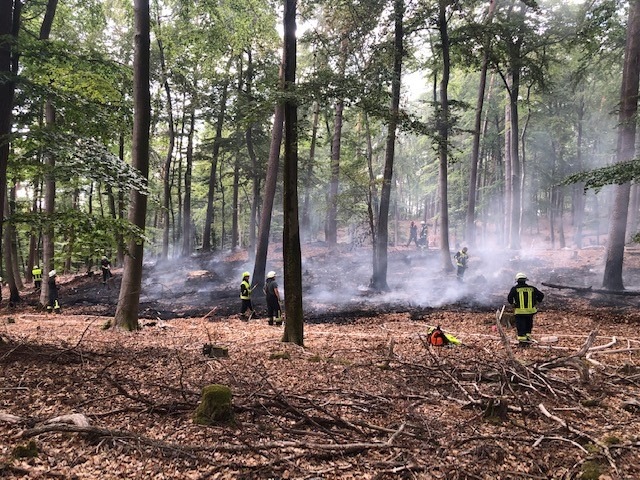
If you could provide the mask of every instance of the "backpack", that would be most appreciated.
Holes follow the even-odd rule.
[[[427,334],[427,344],[434,346],[444,346],[449,344],[450,340],[446,336],[444,332],[442,331],[439,325],[434,328],[431,328]]]

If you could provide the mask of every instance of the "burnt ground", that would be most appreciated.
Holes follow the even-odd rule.
[[[541,250],[509,256],[509,252],[471,252],[470,267],[462,284],[455,279],[455,271],[443,272],[441,253],[435,250],[417,250],[412,247],[389,250],[388,282],[390,290],[383,293],[370,291],[371,255],[368,249],[353,250],[347,247],[331,252],[321,243],[304,245],[303,280],[305,323],[345,322],[382,313],[408,313],[417,320],[435,310],[483,312],[493,312],[503,304],[516,272],[525,271],[533,283],[546,293],[545,308],[571,309],[567,303],[577,300],[585,303],[585,307],[609,307],[620,311],[635,310],[638,296],[628,295],[614,295],[573,290],[548,288],[544,284],[599,289],[602,279],[604,252],[602,248],[556,251]],[[228,317],[238,313],[241,272],[254,270],[245,252],[204,255],[162,263],[148,263],[144,266],[142,291],[140,301],[140,319],[165,320],[179,318],[201,318],[216,307],[215,316]],[[91,315],[112,317],[115,313],[122,270],[114,269],[114,277],[107,286],[102,285],[99,273],[60,277],[60,300],[66,314]],[[640,291],[640,250],[628,249],[624,277],[628,292]],[[18,309],[38,308],[38,297],[28,288]],[[253,301],[259,318],[267,312],[264,300],[258,287],[254,292]],[[281,261],[269,263],[268,270],[275,269],[279,275],[278,283],[283,291]],[[281,253],[275,249],[270,256],[277,258]]]
[[[35,295],[26,289],[22,304],[0,311],[0,478],[130,479],[343,479],[347,480],[388,479],[636,479],[640,466],[640,347],[638,297],[544,287],[544,283],[597,289],[602,277],[603,249],[535,250],[514,255],[503,252],[472,252],[464,284],[457,282],[452,272],[442,272],[439,252],[400,248],[389,250],[388,293],[369,292],[370,253],[367,249],[330,252],[322,244],[304,245],[305,348],[281,343],[281,328],[268,326],[263,317],[247,323],[238,319],[240,274],[253,266],[243,252],[146,265],[140,306],[144,329],[128,333],[105,327],[114,312],[121,272],[116,269],[113,289],[106,289],[96,276],[61,276],[62,315],[40,313]],[[495,318],[518,271],[524,271],[547,295],[535,320],[534,335],[541,342],[528,349],[515,348],[512,329],[501,338]],[[201,426],[192,421],[204,385],[225,384],[232,390],[233,421]],[[440,349],[425,345],[425,331],[437,323],[463,341],[460,347]],[[640,258],[632,248],[627,252],[624,276],[628,291],[640,291]],[[202,354],[206,343],[228,348],[228,357],[211,358]],[[272,260],[266,269],[282,272],[282,264]],[[216,306],[215,317],[204,321],[202,317]],[[262,299],[255,299],[259,312],[264,310]]]

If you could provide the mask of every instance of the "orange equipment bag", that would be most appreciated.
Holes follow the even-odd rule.
[[[439,325],[437,327],[430,329],[427,335],[427,344],[435,346],[444,346],[449,344],[450,342],[444,333],[441,329]]]

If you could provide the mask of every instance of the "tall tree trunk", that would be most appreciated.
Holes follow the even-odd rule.
[[[218,165],[218,161],[226,108],[229,81],[228,74],[231,67],[233,56],[228,59],[226,70],[227,74],[221,89],[220,103],[216,125],[216,130],[213,148],[210,173],[209,175],[207,199],[207,205],[203,235],[203,245],[202,249],[205,253],[211,250],[212,242],[212,226],[214,219],[214,195],[216,188],[216,173]]]
[[[20,301],[19,292],[25,287],[21,276],[19,244],[17,230],[14,223],[10,223],[10,236],[11,258],[13,265],[14,277],[16,289],[16,301]],[[14,179],[9,194],[9,213],[10,217],[14,217],[16,213],[16,208],[18,183],[16,179]]]
[[[309,239],[311,238],[310,205],[311,190],[313,175],[313,171],[315,163],[315,153],[318,133],[319,113],[319,102],[315,101],[313,104],[312,125],[312,129],[309,152],[309,159],[307,164],[303,181],[303,186],[304,196],[302,213],[301,218],[301,231],[304,238]]]
[[[630,200],[628,218],[626,230],[626,241],[631,242],[633,237],[638,233],[638,215],[640,207],[640,189],[639,184],[635,183],[631,185]]]
[[[163,168],[163,236],[161,257],[164,261],[168,258],[169,252],[170,227],[171,223],[170,215],[171,207],[171,184],[172,162],[176,136],[173,112],[173,103],[171,89],[168,78],[168,74],[166,66],[164,47],[161,35],[157,35],[157,39],[163,87],[165,91],[167,105],[166,109],[167,113],[168,141],[167,151]],[[159,31],[161,26],[160,17],[160,7],[156,5],[156,21]]]
[[[240,149],[241,147],[238,141],[233,169],[233,180],[232,213],[232,243],[231,248],[235,249],[240,246],[240,220],[239,222],[240,208],[239,198],[240,192]],[[242,55],[238,57],[237,73],[238,77],[237,82],[237,92],[238,104],[240,104],[244,82],[243,73],[243,60]],[[240,128],[238,127],[234,138],[240,139]]]
[[[449,241],[448,183],[448,162],[449,140],[448,134],[450,127],[450,120],[448,98],[448,86],[450,75],[450,43],[448,33],[447,6],[448,0],[440,0],[438,26],[440,33],[443,68],[443,72],[439,90],[440,99],[438,151],[439,157],[439,175],[440,209],[441,228],[440,233],[440,247],[442,266],[443,270],[448,272],[453,270]]]
[[[373,267],[372,271],[377,272],[377,233],[376,218],[379,212],[378,192],[373,167],[373,145],[370,126],[367,113],[363,112],[363,121],[365,129],[366,153],[367,169],[369,182],[367,194],[367,212],[370,230],[372,238],[372,263]]]
[[[281,146],[282,142],[284,122],[284,105],[279,101],[275,109],[269,156],[263,198],[263,206],[261,214],[254,269],[252,278],[255,284],[264,284],[269,242],[270,230],[273,206],[275,198]],[[284,73],[286,61],[283,51],[283,56],[279,73],[280,77],[280,89],[284,90],[285,73]],[[262,289],[256,289],[253,295],[262,295]],[[295,1],[293,7],[295,13]],[[292,0],[285,0],[286,3]]]
[[[466,241],[469,246],[474,247],[476,241],[475,220],[476,212],[477,182],[481,133],[483,108],[485,95],[488,68],[489,64],[490,44],[487,40],[484,44],[483,59],[480,74],[476,105],[470,169],[468,200],[466,216]],[[490,0],[488,9],[488,13],[484,23],[489,24],[493,16],[496,4],[496,0]]]
[[[521,40],[511,47],[513,47],[510,63],[510,74],[511,82],[509,93],[510,129],[511,167],[512,171],[511,220],[511,227],[509,233],[509,248],[514,249],[520,249],[520,244],[522,205],[522,184],[523,180],[519,146],[519,115],[518,102],[520,87],[521,66],[520,65],[521,50],[520,45]]]
[[[636,126],[636,117],[638,106],[638,95],[640,71],[640,0],[630,0],[624,63],[618,126],[617,162],[627,161],[634,158],[635,152]],[[630,182],[622,185],[615,186],[615,198],[610,217],[603,284],[604,289],[619,290],[624,288],[622,274],[626,228],[630,194]]]
[[[45,274],[54,268],[54,236],[53,219],[55,212],[55,179],[54,175],[55,163],[55,157],[48,151],[44,156],[44,162],[47,172],[45,176],[44,191],[44,209],[46,220],[43,232],[43,271]],[[40,30],[39,39],[45,41],[49,39],[51,28],[57,5],[57,0],[50,0],[47,5],[47,10]],[[54,129],[56,121],[56,113],[53,104],[48,100],[45,105],[45,123],[47,129]],[[40,303],[45,306],[48,301],[48,283],[43,281],[40,296]]]
[[[9,301],[12,305],[20,301],[20,298],[18,288],[15,279],[18,274],[14,269],[14,264],[12,260],[11,235],[12,227],[8,223],[4,225],[3,234],[3,244],[4,242],[3,255],[5,275],[4,279],[7,283],[10,291]],[[4,213],[4,218],[10,218],[9,205],[9,200],[5,189]]]
[[[12,127],[12,113],[14,100],[15,84],[14,77],[17,73],[18,67],[18,56],[16,48],[19,29],[22,4],[21,0],[0,0],[0,40],[0,76],[5,77],[0,83],[0,207],[3,207],[3,203],[6,196],[7,176],[7,167],[9,157]],[[4,208],[0,208],[0,212],[4,212]],[[3,237],[0,233],[0,242]],[[0,301],[2,297],[0,288]]]
[[[334,128],[331,149],[330,175],[329,190],[327,198],[327,215],[325,235],[327,243],[331,246],[337,245],[337,220],[339,183],[341,152],[342,129],[343,125],[344,99],[340,97],[335,103]],[[343,77],[345,72],[348,49],[348,39],[345,34],[341,42],[339,66],[339,74]]]
[[[574,216],[573,220],[574,226],[574,243],[578,249],[582,249],[585,201],[584,184],[580,183],[573,186],[573,202]],[[576,171],[582,171],[583,167],[582,157],[583,139],[584,103],[584,95],[581,93],[578,109],[576,145]]]
[[[185,117],[184,119],[184,112],[180,120],[181,129],[177,141],[178,160],[176,166],[174,164],[172,186],[174,181],[177,187],[176,190],[176,194],[177,208],[171,210],[173,229],[172,242],[175,246],[182,236],[183,195],[183,151],[182,144],[184,137]]]
[[[391,103],[389,115],[389,120],[386,144],[385,162],[378,220],[378,229],[376,241],[376,247],[377,259],[372,280],[372,288],[379,291],[385,291],[389,289],[387,282],[388,259],[387,255],[388,237],[388,228],[391,190],[395,149],[396,130],[398,125],[403,49],[403,20],[405,8],[404,0],[394,0],[394,47]]]
[[[240,174],[239,153],[236,153],[233,168],[233,179],[232,202],[232,235],[231,248],[235,250],[239,245],[239,180]]]
[[[151,103],[149,86],[150,48],[150,33],[149,0],[134,0],[134,52],[133,81],[134,119],[132,145],[132,166],[137,169],[144,179],[148,179],[149,169],[149,136]],[[141,239],[131,239],[129,243],[129,255],[125,258],[124,267],[118,303],[115,315],[115,325],[127,330],[135,330],[139,328],[138,315],[140,294],[142,283],[142,272],[144,245]],[[130,200],[129,221],[144,232],[147,206],[147,195],[132,189]]]
[[[187,142],[186,161],[185,175],[184,179],[185,193],[184,199],[183,232],[182,256],[189,257],[193,252],[193,235],[192,226],[191,203],[192,179],[193,153],[193,141],[195,126],[196,107],[197,83],[194,89],[194,96],[190,113],[190,124]]]
[[[283,337],[283,342],[291,342],[303,347],[303,326],[302,269],[300,236],[298,214],[298,191],[297,187],[298,171],[297,101],[294,97],[295,91],[296,59],[296,0],[285,0],[284,13],[284,89],[286,96],[284,107],[284,122],[285,130],[283,182],[284,193],[283,198],[284,222],[283,243],[285,311],[286,319]]]
[[[505,146],[504,151],[504,177],[505,181],[504,192],[504,228],[503,226],[505,244],[508,244],[509,233],[511,230],[513,202],[513,185],[512,162],[512,151],[511,144],[512,140],[511,131],[511,106],[508,101],[504,108],[505,113],[504,128],[504,142]]]
[[[29,249],[27,267],[25,274],[25,279],[30,284],[33,280],[32,270],[34,266],[40,264],[39,255],[39,230],[36,230],[32,225],[29,236]],[[31,212],[34,216],[38,211],[39,182],[35,179],[34,184],[34,196],[32,200]]]
[[[253,137],[253,123],[249,123],[245,135],[248,155],[251,162],[252,193],[248,237],[249,254],[250,258],[255,258],[256,238],[256,220],[260,202],[260,192],[261,170],[255,151]],[[251,109],[255,102],[253,98],[253,80],[254,74],[252,56],[252,52],[250,48],[247,53],[247,70],[245,82],[245,88],[247,104]]]

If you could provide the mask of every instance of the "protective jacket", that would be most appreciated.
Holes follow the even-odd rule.
[[[468,255],[466,252],[460,251],[454,255],[454,259],[456,260],[456,265],[459,267],[467,267]]]
[[[34,267],[32,270],[32,276],[34,281],[41,281],[42,279],[42,269],[38,267]]]
[[[250,299],[251,291],[250,285],[248,281],[244,279],[241,283],[240,290],[240,298],[243,300],[248,300]]]
[[[528,285],[524,282],[520,282],[511,288],[507,299],[509,303],[514,305],[514,311],[515,315],[526,315],[535,314],[537,311],[536,305],[542,301],[544,297],[543,293],[539,291],[536,287]]]

